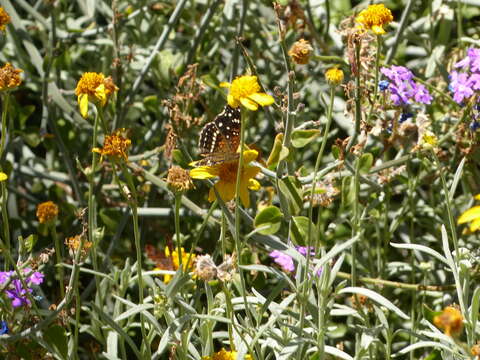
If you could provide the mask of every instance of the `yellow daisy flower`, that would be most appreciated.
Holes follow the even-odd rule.
[[[385,31],[383,27],[393,21],[393,17],[391,11],[382,4],[377,4],[375,5],[369,5],[367,9],[362,10],[356,18],[356,21],[362,25],[362,27],[368,30],[372,30],[375,34],[380,35],[385,34]]]
[[[210,356],[204,356],[203,355],[202,360],[236,360],[237,358],[237,352],[235,351],[227,351],[223,348],[218,352],[217,352]],[[252,359],[251,355],[247,355],[243,358],[246,360],[250,360]]]
[[[90,100],[96,105],[104,107],[111,94],[118,90],[111,77],[105,78],[104,73],[86,72],[82,76],[78,82],[75,91],[75,95],[77,95],[78,102],[81,114],[85,119],[88,114],[88,106]]]
[[[102,157],[105,156],[110,156],[116,159],[122,159],[126,161],[128,160],[128,149],[131,145],[131,140],[121,135],[125,132],[125,129],[118,129],[115,133],[105,136],[103,148],[93,148],[92,152],[100,153]]]
[[[226,202],[234,199],[238,164],[238,159],[232,161],[222,162],[214,165],[200,166],[190,170],[190,176],[195,179],[209,179],[217,177],[219,178],[214,187],[218,192],[222,200]],[[261,186],[254,178],[260,171],[259,167],[247,165],[258,157],[258,152],[254,150],[248,150],[243,153],[244,164],[241,171],[240,188],[240,198],[244,207],[249,207],[250,201],[248,190],[258,190]],[[216,199],[214,188],[210,188],[208,200],[211,202]]]
[[[458,224],[463,224],[469,222],[470,222],[469,229],[472,233],[480,229],[480,206],[477,205],[465,211],[458,219]],[[480,200],[480,194],[477,194],[475,197],[476,200]]]
[[[325,72],[325,76],[327,80],[327,82],[331,85],[337,85],[341,84],[344,78],[344,75],[343,71],[337,68],[331,68]]]
[[[56,219],[58,215],[59,211],[58,207],[55,203],[51,201],[47,201],[42,203],[37,206],[36,217],[37,215],[38,221],[42,224],[49,223]]]
[[[154,270],[164,270],[177,271],[180,266],[179,261],[178,252],[176,248],[171,252],[168,246],[164,249],[164,256],[161,261],[157,261],[157,265]],[[188,269],[186,268],[190,253],[185,252],[184,248],[181,246],[181,251],[182,265],[184,270],[192,270],[196,255],[192,254],[191,259],[189,263]],[[168,274],[163,275],[163,282],[166,284],[172,281],[173,275]]]
[[[6,27],[6,25],[10,23],[11,21],[10,17],[3,7],[0,7],[0,31],[4,31]]]
[[[6,63],[0,70],[0,91],[12,89],[19,86],[23,82],[19,74],[24,70],[19,69],[15,69],[10,63]]]
[[[240,104],[250,110],[255,111],[258,109],[258,105],[267,106],[274,103],[274,98],[270,95],[260,92],[261,89],[256,76],[245,75],[235,78],[232,83],[224,82],[220,83],[220,86],[229,88],[229,92],[227,100],[229,105],[234,108],[237,108]]]
[[[8,179],[7,173],[6,175],[4,172],[0,172],[0,182],[5,181]]]

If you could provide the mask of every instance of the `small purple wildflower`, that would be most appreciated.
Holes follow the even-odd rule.
[[[274,259],[274,262],[281,266],[284,271],[288,272],[292,272],[295,270],[295,266],[292,257],[281,252],[277,250],[274,250],[268,255]]]
[[[33,290],[29,288],[25,289],[19,279],[13,279],[8,287],[5,291],[8,298],[12,299],[12,306],[16,308],[23,305],[29,306],[31,303],[27,296],[27,292],[31,294]],[[33,284],[35,285],[39,285],[43,282],[44,278],[44,274],[37,272],[33,272],[30,276],[25,279],[26,284],[29,285]],[[14,275],[14,271],[10,271],[6,272],[0,272],[0,284],[4,284]],[[24,268],[24,273],[31,273],[32,269],[28,268]]]
[[[6,282],[7,282],[9,278],[10,278],[13,273],[13,271],[9,271],[5,272],[0,272],[0,285],[2,285]]]
[[[15,308],[24,305],[28,306],[31,304],[29,299],[26,297],[27,291],[31,293],[32,289],[28,288],[26,291],[22,286],[21,281],[17,279],[12,281],[13,289],[7,290],[6,291],[8,298],[12,299],[12,306]]]
[[[473,73],[480,72],[480,49],[474,48],[469,48],[467,51],[467,56],[463,59],[455,64],[454,67],[456,68],[460,68],[463,70],[469,70]]]
[[[389,68],[384,67],[380,69],[381,73],[387,77],[390,81],[388,88],[390,92],[390,98],[395,105],[398,106],[410,104],[412,100],[419,103],[430,104],[432,100],[432,97],[424,85],[416,83],[413,79],[414,75],[408,68],[401,66],[392,66]]]
[[[6,321],[0,321],[0,335],[8,334],[9,332],[8,325]]]
[[[465,98],[470,98],[474,92],[471,86],[468,75],[465,73],[459,73],[456,71],[452,71],[450,75],[450,83],[449,88],[454,94],[453,98],[458,104],[462,103]]]

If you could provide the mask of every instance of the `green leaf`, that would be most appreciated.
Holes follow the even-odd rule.
[[[274,169],[280,161],[284,160],[289,154],[289,152],[288,148],[284,147],[283,144],[283,133],[280,133],[276,135],[273,147],[271,152],[267,161],[267,167],[270,169]]]
[[[308,217],[302,216],[293,216],[292,219],[291,237],[294,244],[297,245],[305,246],[307,242],[308,234],[309,221]],[[311,239],[315,239],[316,227],[312,222],[311,225]]]
[[[262,227],[263,229],[258,231],[260,234],[267,235],[275,234],[281,227],[281,220],[283,219],[283,215],[277,207],[273,206],[268,206],[262,210],[256,215],[254,223],[255,228],[259,228]]]
[[[341,190],[342,198],[342,205],[346,207],[350,206],[355,200],[355,195],[354,180],[352,176],[347,176],[342,179],[342,192]]]
[[[38,236],[33,234],[31,234],[25,239],[23,239],[24,245],[24,249],[25,249],[29,252],[31,252],[38,239]]]
[[[433,320],[435,316],[439,315],[443,312],[441,311],[435,311],[429,307],[425,304],[423,304],[422,312],[423,314],[424,319],[425,319],[431,323],[433,324]]]
[[[287,199],[288,201],[291,214],[299,214],[303,207],[302,192],[301,186],[298,183],[294,177],[288,177],[279,181],[279,191],[281,191]]]
[[[331,149],[331,152],[333,156],[336,160],[338,160],[340,156],[340,149],[337,145],[333,145]]]
[[[359,170],[360,174],[368,174],[373,164],[373,155],[369,153],[364,153],[359,160],[360,162],[359,166]]]
[[[184,168],[188,167],[188,161],[183,154],[181,150],[178,149],[174,149],[172,152],[172,157],[175,163]]]
[[[320,131],[315,129],[309,129],[305,130],[304,129],[300,130],[296,130],[292,132],[292,137],[291,139],[293,147],[297,148],[301,148],[305,146],[315,139],[317,137],[320,135]]]
[[[67,359],[68,353],[68,348],[66,332],[64,328],[58,325],[51,325],[45,332],[43,336],[45,341],[50,344],[53,348],[57,350],[59,354],[62,358]]]

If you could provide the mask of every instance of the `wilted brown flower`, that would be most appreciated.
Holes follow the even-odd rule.
[[[462,314],[458,308],[454,306],[448,306],[444,308],[441,314],[434,317],[433,321],[436,326],[444,331],[447,336],[454,336],[458,335],[462,332],[463,326],[463,318]]]
[[[82,238],[85,235],[80,234],[75,236],[66,238],[65,240],[65,244],[69,249],[70,256],[73,258],[78,250],[79,249]],[[86,258],[93,243],[85,239],[84,242],[81,254],[81,258],[82,260]]]
[[[195,263],[195,267],[193,271],[195,276],[205,281],[210,281],[216,278],[223,282],[227,282],[232,279],[235,268],[235,254],[231,256],[227,255],[224,262],[217,267],[209,254],[201,256],[197,256]]]
[[[312,185],[305,186],[306,194],[307,194],[306,199],[312,198],[313,206],[321,206],[325,207],[330,205],[333,201],[335,196],[339,194],[339,189],[335,187],[330,183],[326,182],[318,182],[315,187],[315,194],[311,195]]]
[[[122,159],[126,161],[128,160],[128,149],[131,145],[131,140],[126,137],[124,128],[116,130],[113,134],[105,136],[104,144],[103,148],[95,148],[91,151],[99,153],[103,156],[110,156],[118,160]]]
[[[19,69],[15,69],[10,63],[6,63],[4,67],[0,68],[0,91],[12,89],[19,86],[23,82],[19,74],[24,70]]]
[[[178,166],[173,166],[168,170],[167,181],[167,186],[174,192],[183,192],[188,190],[194,187],[193,183],[188,170],[186,170]]]
[[[300,39],[293,44],[288,53],[288,54],[296,64],[300,64],[303,65],[308,63],[313,50],[312,46],[310,44],[307,40],[301,39]]]
[[[59,212],[58,207],[55,203],[51,201],[40,203],[37,207],[36,215],[40,223],[43,224],[49,223],[53,221],[57,218]]]

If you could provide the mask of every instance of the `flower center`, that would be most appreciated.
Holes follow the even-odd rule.
[[[260,87],[257,81],[257,76],[242,76],[233,80],[230,90],[230,94],[236,99],[239,99],[247,97],[251,95],[260,91]]]
[[[219,178],[225,182],[234,183],[236,182],[238,163],[238,161],[234,161],[232,162],[227,162],[223,164],[220,165],[219,172]]]

